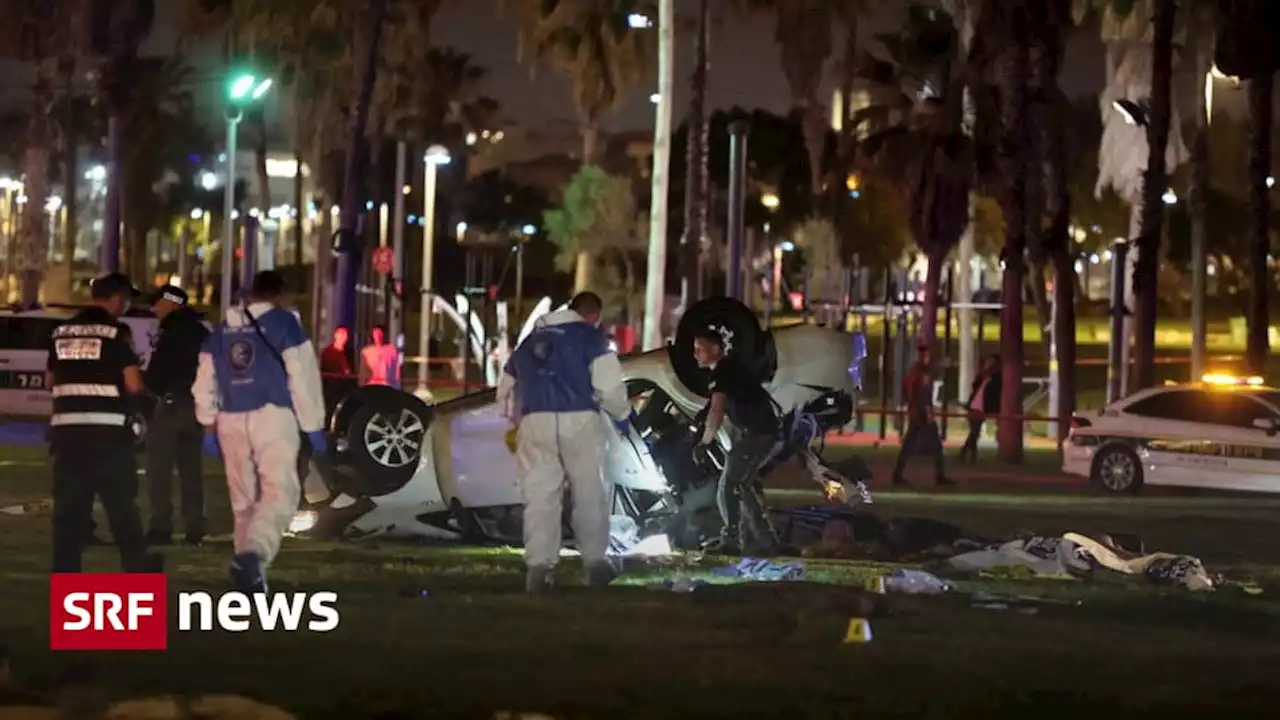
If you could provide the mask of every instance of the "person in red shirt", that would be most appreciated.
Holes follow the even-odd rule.
[[[908,372],[904,380],[904,396],[907,407],[907,429],[902,439],[892,478],[893,484],[900,487],[907,484],[903,476],[903,471],[907,460],[914,450],[922,449],[933,456],[936,484],[940,486],[955,484],[945,476],[942,441],[934,415],[932,400],[933,373],[930,364],[930,348],[922,344],[917,350],[917,360]]]
[[[350,361],[347,354],[347,345],[349,341],[349,329],[343,325],[339,325],[334,330],[332,342],[323,349],[320,356],[320,371],[322,376],[349,376],[353,374]]]

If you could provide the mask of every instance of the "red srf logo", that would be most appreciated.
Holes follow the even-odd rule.
[[[96,650],[165,650],[167,646],[167,583],[165,574],[51,574],[50,579],[50,649],[55,650],[91,651]]]

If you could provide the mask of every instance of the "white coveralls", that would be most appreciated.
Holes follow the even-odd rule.
[[[316,353],[294,313],[267,303],[252,303],[248,308],[262,332],[260,336],[239,307],[229,310],[224,322],[207,339],[200,354],[196,380],[192,388],[198,421],[207,428],[215,425],[224,461],[234,521],[235,554],[256,554],[265,566],[273,560],[299,505],[301,487],[297,472],[300,434],[322,430],[326,416]]]
[[[558,562],[562,538],[562,504],[566,480],[572,496],[572,524],[579,551],[587,568],[604,564],[609,540],[610,494],[603,477],[601,460],[610,427],[601,410],[619,422],[627,418],[632,410],[622,379],[621,367],[604,334],[572,310],[562,310],[546,315],[513,353],[501,376],[497,392],[497,401],[514,405],[513,419],[518,419],[517,471],[524,502],[523,527],[526,566],[531,569],[551,569]]]

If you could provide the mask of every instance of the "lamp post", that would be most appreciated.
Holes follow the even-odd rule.
[[[418,395],[430,396],[427,384],[429,364],[429,338],[431,317],[433,309],[431,294],[433,290],[433,265],[436,191],[438,166],[450,164],[451,159],[448,149],[440,145],[431,145],[424,154],[424,193],[421,303],[419,329],[420,336],[419,340]],[[464,335],[462,342],[466,343],[468,338]]]
[[[259,78],[247,73],[233,76],[229,89],[228,103],[226,109],[226,159],[227,169],[224,193],[223,235],[221,251],[221,298],[222,316],[225,317],[232,305],[232,282],[234,247],[235,164],[238,125],[242,118],[246,106],[261,99],[272,86],[271,78]]]

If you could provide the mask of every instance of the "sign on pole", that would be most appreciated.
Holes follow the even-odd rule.
[[[384,246],[375,249],[373,253],[373,264],[376,271],[382,275],[387,275],[392,272],[394,265],[394,253],[393,248]]]

